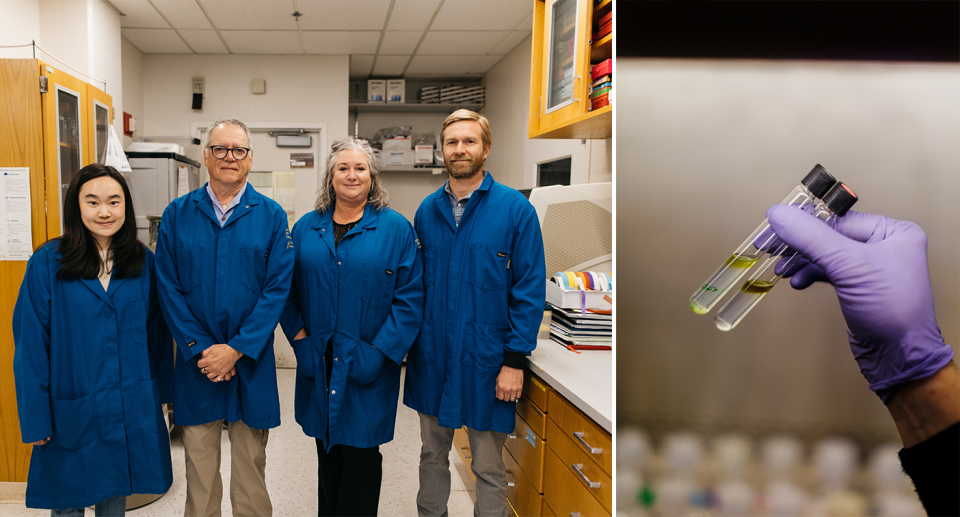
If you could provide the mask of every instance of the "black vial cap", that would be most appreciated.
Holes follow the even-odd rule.
[[[809,189],[817,198],[822,198],[838,181],[818,163],[803,179],[801,183]]]
[[[839,182],[825,194],[822,199],[829,209],[838,217],[844,216],[847,212],[857,201],[858,197],[851,189],[841,182]]]

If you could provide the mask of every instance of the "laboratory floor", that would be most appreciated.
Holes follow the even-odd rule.
[[[317,465],[315,440],[304,435],[295,420],[293,408],[295,369],[277,369],[281,407],[281,426],[271,430],[267,450],[266,477],[275,517],[312,516],[317,514]],[[379,509],[379,515],[383,517],[412,517],[417,515],[416,498],[419,483],[417,471],[420,446],[418,414],[398,401],[398,415],[394,440],[380,448],[383,458],[383,478]],[[173,484],[169,492],[157,501],[140,508],[128,511],[127,515],[133,517],[166,517],[183,515],[186,491],[183,444],[175,432],[172,442]],[[451,492],[448,508],[450,516],[472,515],[475,498],[473,485],[456,452],[452,450],[450,457],[452,475]],[[223,517],[233,516],[229,501],[230,465],[230,451],[227,433],[223,432],[221,471],[224,488],[224,497],[221,508]],[[5,503],[0,500],[0,515],[7,517],[49,517],[49,510],[27,509],[23,503]],[[88,507],[84,517],[94,517],[94,510]]]

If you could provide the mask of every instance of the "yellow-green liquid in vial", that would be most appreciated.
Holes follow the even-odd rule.
[[[775,282],[764,280],[754,280],[745,282],[740,288],[736,295],[716,316],[715,321],[718,328],[723,331],[728,331],[735,327],[752,309],[774,286]]]
[[[729,289],[739,281],[756,262],[759,258],[744,254],[732,254],[724,263],[696,293],[690,298],[690,307],[696,314],[705,314],[710,311]]]

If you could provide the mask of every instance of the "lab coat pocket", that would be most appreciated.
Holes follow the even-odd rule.
[[[508,329],[502,326],[488,325],[468,321],[464,330],[463,341],[463,355],[462,362],[476,373],[483,376],[499,371],[503,365],[504,349],[504,342]]]
[[[368,263],[364,263],[362,268],[361,289],[361,299],[372,309],[377,309],[391,304],[394,292],[396,271],[378,264]]]
[[[353,340],[352,361],[349,372],[349,376],[356,385],[363,386],[369,384],[377,379],[383,367],[386,357],[381,351],[374,346],[359,340]]]
[[[51,404],[53,420],[53,433],[49,443],[49,447],[71,450],[79,449],[97,439],[98,434],[97,427],[97,415],[94,395],[91,394],[78,399],[70,400],[51,399]]]
[[[126,327],[126,335],[134,342],[143,345],[147,345],[146,317],[145,306],[144,302],[139,301],[130,304],[126,307],[124,320]]]
[[[315,358],[316,354],[314,344],[317,335],[304,337],[298,340],[294,340],[291,344],[293,348],[297,362],[297,370],[304,376],[310,379],[315,379]]]
[[[158,433],[158,417],[160,414],[160,398],[159,379],[155,376],[153,379],[140,381],[136,382],[137,390],[139,419],[140,429]]]
[[[509,259],[508,254],[493,247],[482,245],[475,245],[470,247],[469,255],[470,267],[470,281],[478,288],[485,292],[506,288],[506,273],[509,266]]]
[[[254,292],[259,293],[262,289],[265,278],[268,253],[266,250],[255,248],[240,248],[241,272],[241,284]]]
[[[203,247],[195,247],[193,248],[182,248],[176,250],[177,268],[179,279],[183,292],[187,293],[193,290],[203,282]]]

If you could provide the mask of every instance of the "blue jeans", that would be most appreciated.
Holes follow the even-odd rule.
[[[95,509],[95,513],[96,517],[120,517],[125,516],[126,496],[116,496],[96,504]],[[83,517],[84,513],[84,508],[73,508],[71,509],[55,509],[51,510],[51,517]]]

